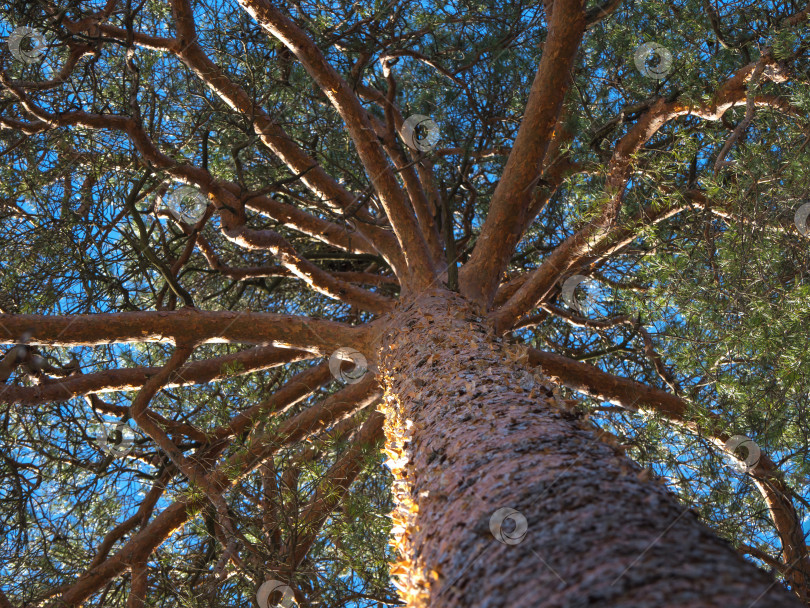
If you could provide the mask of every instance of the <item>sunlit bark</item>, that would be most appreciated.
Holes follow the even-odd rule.
[[[0,315],[0,343],[11,344],[23,342],[38,345],[76,346],[121,343],[165,342],[175,343],[190,338],[197,343],[244,343],[294,348],[327,356],[340,346],[364,347],[366,330],[330,321],[270,313],[217,311],[211,312],[185,308],[177,311],[153,311],[64,316],[36,315]]]
[[[495,338],[473,307],[451,293],[433,293],[402,305],[379,340],[379,364],[385,388],[386,452],[396,480],[393,543],[403,555],[392,570],[407,606],[454,607],[500,606],[553,607],[586,605],[596,600],[600,606],[711,607],[723,605],[747,605],[760,599],[764,605],[786,607],[801,605],[712,533],[658,483],[646,481],[639,467],[610,444],[598,441],[577,412],[555,402],[548,379],[537,379],[531,390],[525,390],[526,378],[520,376],[519,353]],[[526,537],[516,544],[499,543],[490,529],[493,515],[500,508],[514,509],[528,522]]]

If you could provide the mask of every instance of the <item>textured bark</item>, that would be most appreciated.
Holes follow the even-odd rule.
[[[572,360],[554,353],[528,349],[528,364],[542,366],[543,372],[565,386],[596,398],[615,403],[632,411],[644,410],[658,413],[672,422],[696,434],[706,436],[722,450],[730,437],[720,416],[710,412],[705,413],[708,423],[703,428],[689,417],[689,404],[680,397],[625,378],[614,376],[588,364]],[[806,599],[810,588],[810,561],[807,556],[808,551],[800,518],[793,504],[791,491],[777,466],[768,455],[762,452],[756,464],[749,472],[768,508],[768,512],[782,544],[782,563],[780,567],[789,580],[798,596]]]
[[[769,576],[744,560],[655,481],[646,481],[638,466],[609,445],[598,440],[570,402],[557,403],[550,392],[551,380],[537,376],[530,391],[520,368],[527,354],[498,340],[472,307],[456,294],[433,292],[400,306],[376,340],[377,363],[385,390],[386,448],[395,478],[392,540],[402,557],[391,569],[403,598],[410,607],[631,607],[797,606],[801,605]],[[490,530],[492,513],[501,508],[513,508],[526,518],[529,530],[518,544],[500,543]]]

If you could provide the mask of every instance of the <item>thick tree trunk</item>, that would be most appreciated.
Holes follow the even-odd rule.
[[[779,584],[741,557],[700,522],[658,483],[646,480],[639,467],[608,444],[597,440],[575,408],[558,403],[550,393],[550,380],[537,378],[531,388],[517,348],[497,340],[476,312],[457,294],[436,291],[400,305],[375,343],[379,373],[385,387],[386,447],[395,479],[394,543],[403,556],[393,568],[403,598],[410,607],[651,607],[717,607],[764,608],[800,606]]]

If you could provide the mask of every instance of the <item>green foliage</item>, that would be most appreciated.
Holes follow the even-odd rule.
[[[630,230],[637,219],[685,204],[688,189],[699,189],[717,210],[692,208],[641,230],[624,249],[595,259],[588,270],[605,286],[601,316],[628,315],[646,329],[696,423],[707,428],[716,413],[730,434],[747,434],[769,453],[801,500],[796,501],[802,520],[806,519],[810,400],[810,246],[792,225],[795,209],[810,198],[806,115],[810,112],[806,23],[780,29],[791,3],[715,2],[719,26],[701,1],[626,2],[587,32],[579,53],[561,127],[573,136],[559,150],[584,169],[565,180],[527,232],[508,268],[510,276],[531,270],[576,228],[587,225],[608,202],[605,186],[611,149],[658,96],[690,106],[712,103],[721,84],[769,45],[794,77],[788,86],[763,80],[758,93],[781,96],[798,115],[763,107],[727,159],[734,163],[714,173],[714,158],[746,109],[729,109],[723,122],[683,116],[664,127],[635,156],[635,170],[617,222]],[[144,158],[124,133],[76,126],[25,134],[17,129],[0,129],[0,312],[62,314],[173,309],[183,305],[169,288],[157,259],[170,268],[182,257],[191,239],[165,212],[165,195],[180,184]],[[543,3],[484,0],[344,3],[310,0],[283,7],[304,27],[347,81],[388,90],[379,59],[388,55],[402,113],[430,115],[441,127],[440,148],[459,148],[463,154],[431,155],[436,190],[455,209],[453,230],[462,262],[472,250],[506,159],[505,154],[470,154],[513,144],[547,34]],[[316,607],[392,605],[396,594],[388,578],[391,480],[379,454],[369,447],[355,482],[327,519],[301,564],[276,574],[284,547],[313,529],[300,516],[319,489],[334,497],[335,486],[324,483],[330,467],[345,453],[352,437],[323,433],[307,443],[277,445],[273,457],[247,474],[226,463],[221,472],[233,485],[225,499],[242,544],[238,562],[225,555],[209,504],[169,537],[149,559],[153,606],[252,606],[258,586],[270,575],[288,577]],[[203,490],[173,470],[157,445],[138,434],[134,457],[113,458],[98,449],[90,427],[129,406],[136,392],[122,391],[38,407],[1,406],[0,482],[0,588],[20,605],[82,574],[105,535],[132,515],[153,487],[164,488],[154,513],[183,498],[203,501]],[[168,158],[208,170],[215,179],[235,183],[245,201],[260,191],[353,230],[351,223],[308,189],[256,135],[250,117],[231,108],[171,53],[135,46],[139,87],[117,42],[81,59],[66,83],[30,92],[44,111],[131,116],[134,98],[148,134]],[[308,154],[359,198],[373,191],[340,117],[295,58],[257,26],[234,1],[204,0],[192,3],[200,48]],[[593,420],[621,437],[628,450],[726,538],[778,555],[779,543],[751,479],[732,473],[708,439],[675,428],[657,414],[594,410]],[[330,299],[288,276],[235,279],[213,269],[197,245],[175,277],[201,310],[269,311],[362,324],[372,316]],[[240,364],[223,365],[224,382],[163,389],[149,407],[163,418],[209,431],[265,399],[311,360],[248,376]],[[651,362],[638,329],[625,324],[599,329],[575,327],[552,315],[515,334],[527,342],[597,365],[606,371],[670,390]],[[277,231],[308,259],[329,272],[389,271],[380,256],[343,252],[248,207],[250,227]],[[15,2],[0,11],[6,25],[42,25],[50,41],[46,65],[7,63],[9,78],[42,80],[67,57],[68,31],[57,21],[44,19],[45,3]],[[163,366],[170,350],[158,344],[43,349],[56,361],[78,356],[85,374],[112,368]],[[236,269],[274,265],[268,252],[242,250],[226,238],[216,215],[199,230],[222,264]],[[338,388],[330,385],[279,413],[263,414],[216,457],[225,460]],[[640,75],[632,58],[640,45],[653,40],[673,51],[673,68],[660,82]],[[148,1],[132,17],[134,30],[156,36],[175,35],[170,3]],[[129,581],[121,578],[90,598],[85,606],[125,606]],[[6,92],[0,100],[0,117],[18,121],[31,120]],[[99,2],[66,4],[64,13],[74,21],[103,6]],[[195,350],[195,360],[234,353],[229,345],[209,344]],[[116,27],[127,28],[123,3],[108,19]],[[115,552],[140,528],[138,522],[114,543]],[[363,100],[372,115],[384,122],[385,111]],[[394,297],[399,287],[385,284],[374,291]],[[189,455],[200,445],[180,436]],[[299,469],[293,479],[283,477],[291,464]]]

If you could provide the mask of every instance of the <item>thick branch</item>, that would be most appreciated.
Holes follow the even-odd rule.
[[[274,346],[304,350],[322,356],[328,356],[340,346],[352,346],[361,350],[365,347],[366,330],[334,322],[297,316],[266,313],[222,311],[211,312],[185,308],[177,311],[147,311],[64,316],[32,315],[0,315],[0,343],[13,344],[21,342],[26,333],[32,333],[28,344],[55,346],[89,346],[103,344],[157,342],[172,343],[192,339],[199,343],[239,343]]]
[[[689,115],[712,121],[720,120],[726,111],[746,100],[746,83],[759,62],[744,66],[720,88],[713,101],[697,107],[692,107],[681,102],[660,98],[650,107],[618,142],[610,160],[605,188],[606,199],[595,212],[595,218],[561,243],[525,281],[501,308],[491,315],[498,329],[505,330],[511,327],[520,316],[535,307],[554,286],[558,280],[586,258],[593,255],[606,238],[622,228],[618,221],[625,190],[633,170],[635,153],[668,122],[679,117]],[[771,106],[774,99],[757,97],[755,104]],[[777,63],[771,57],[762,60],[766,66]]]
[[[529,363],[540,367],[546,375],[558,379],[565,386],[598,399],[614,403],[632,411],[646,410],[655,412],[694,433],[705,434],[718,446],[724,449],[725,443],[730,437],[724,430],[719,416],[707,413],[712,425],[708,428],[703,428],[689,419],[689,405],[684,399],[638,382],[612,375],[594,366],[572,360],[557,354],[529,348]],[[761,453],[759,461],[750,473],[769,509],[770,516],[782,544],[784,564],[791,564],[790,580],[801,589],[810,590],[810,562],[803,532],[790,496],[790,490],[782,479],[780,471],[766,454]]]
[[[282,266],[275,265],[267,266],[235,267],[225,264],[205,237],[198,235],[197,244],[210,267],[227,277],[238,280],[275,277],[292,278],[298,278],[292,271]],[[391,285],[399,285],[396,277],[383,275],[370,272],[348,271],[336,271],[329,274],[343,281],[374,286]]]
[[[37,386],[8,386],[0,397],[3,403],[34,405],[56,401],[62,401],[82,395],[134,390],[139,388],[160,369],[155,367],[137,367],[126,369],[115,369],[51,380],[47,379]],[[258,347],[228,355],[190,363],[182,368],[167,382],[166,387],[173,387],[216,382],[235,376],[248,374],[273,368],[282,365],[311,358],[312,354],[301,351],[271,347]]]
[[[148,589],[148,569],[146,561],[138,564],[134,564],[131,569],[131,583],[130,592],[127,601],[127,608],[145,608],[146,604],[146,597]]]
[[[424,288],[434,282],[434,264],[417,220],[406,201],[405,196],[386,157],[366,111],[349,85],[327,61],[311,39],[291,20],[265,0],[240,0],[240,5],[268,32],[292,51],[326,95],[344,121],[362,162],[381,201],[403,252],[412,278],[410,287],[415,289]]]
[[[383,140],[385,149],[401,175],[410,201],[433,259],[440,270],[444,267],[442,242],[427,195],[424,180],[419,180],[419,175],[426,172],[428,163],[424,157],[412,162],[403,151],[396,135],[402,131],[405,120],[395,102],[397,84],[389,64],[381,59],[383,72],[388,83],[387,95],[370,86],[358,84],[356,88],[359,94],[373,101],[383,108],[385,115],[385,126],[376,119],[372,119]]]
[[[529,220],[530,203],[541,174],[542,167],[570,82],[570,72],[585,29],[585,20],[582,0],[556,0],[550,22],[548,37],[543,47],[542,56],[531,90],[522,122],[502,175],[493,194],[486,220],[471,256],[460,272],[460,287],[463,294],[487,308],[491,303],[503,272]]]
[[[274,254],[284,267],[288,269],[316,291],[335,299],[345,302],[362,309],[379,314],[389,311],[393,308],[394,301],[389,298],[350,284],[337,278],[299,255],[289,243],[276,232],[269,230],[251,230],[240,224],[231,228],[223,227],[223,232],[229,240],[250,250],[267,250]]]

